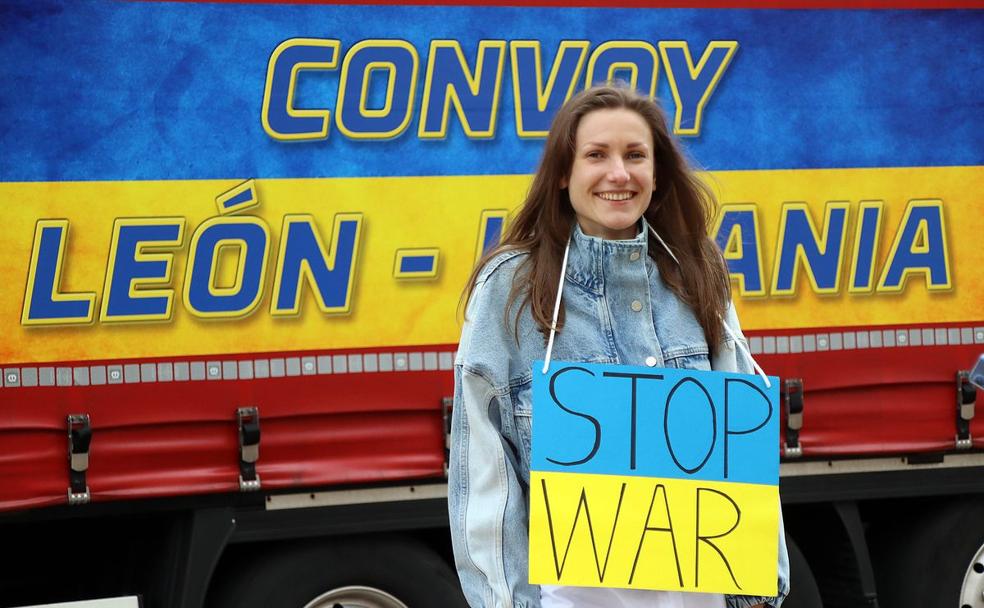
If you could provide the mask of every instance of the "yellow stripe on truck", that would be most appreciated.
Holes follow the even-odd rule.
[[[0,345],[0,362],[88,360],[225,353],[361,348],[455,343],[460,329],[456,314],[461,289],[481,249],[501,226],[502,215],[521,201],[531,178],[526,175],[254,180],[255,205],[217,215],[215,201],[243,180],[190,180],[123,182],[1,183],[0,194],[6,213],[0,262],[0,319],[10,330]],[[979,321],[984,288],[969,275],[984,264],[984,253],[977,242],[984,226],[972,194],[984,190],[982,167],[715,172],[707,175],[723,206],[714,230],[729,260],[744,328],[751,330]]]

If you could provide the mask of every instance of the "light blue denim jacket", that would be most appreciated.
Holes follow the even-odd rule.
[[[527,305],[519,316],[518,344],[514,332],[514,321],[522,296],[505,312],[512,282],[527,253],[515,250],[497,255],[481,271],[470,300],[455,363],[455,388],[449,473],[449,512],[456,567],[467,601],[475,608],[540,608],[539,587],[528,584],[528,501],[530,460],[532,361],[544,358],[544,337],[537,329]],[[754,373],[748,356],[728,336],[711,361],[703,332],[691,309],[663,283],[653,260],[647,255],[648,230],[643,219],[642,229],[634,240],[612,241],[586,236],[575,223],[572,235],[563,296],[566,324],[556,335],[552,358],[557,361],[614,363],[643,365],[648,357],[656,358],[655,366]],[[765,602],[777,608],[789,590],[788,560],[780,515],[778,579],[779,597],[726,596],[728,608],[742,608]],[[737,336],[742,335],[732,306],[725,319]]]

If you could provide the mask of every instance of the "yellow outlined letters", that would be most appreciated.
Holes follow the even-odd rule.
[[[23,326],[35,326],[77,324],[86,324],[92,322],[94,316],[96,293],[91,292],[61,293],[60,289],[69,224],[68,219],[43,219],[37,221],[26,285],[21,320]],[[44,243],[53,233],[57,233],[57,246],[52,252],[50,244]],[[78,308],[83,314],[68,314],[66,307],[73,309]],[[41,261],[42,254],[47,258],[54,258]],[[37,293],[39,288],[43,289],[46,293]],[[38,280],[43,280],[43,285],[37,285]]]
[[[555,102],[557,109],[572,96],[577,85],[584,65],[590,43],[586,41],[565,40],[560,43],[545,85],[543,81],[541,51],[541,43],[537,40],[510,41],[510,50],[514,98],[516,133],[521,138],[538,138],[547,137],[548,128],[538,129],[530,128],[528,121],[524,116],[525,96],[520,79],[519,50],[532,50],[534,59],[535,85],[536,102],[534,108],[536,114],[546,114],[556,86],[562,64],[566,62],[567,52],[572,51],[577,53],[576,62],[572,70],[562,99]],[[549,120],[545,120],[545,127],[549,127]]]
[[[673,132],[678,135],[696,136],[700,134],[703,111],[713,92],[723,75],[738,47],[738,41],[710,41],[695,67],[687,42],[683,41],[659,41],[659,47],[676,107]],[[711,57],[720,49],[726,49],[710,79],[703,87],[703,91],[696,91],[691,90],[703,73]],[[675,72],[673,60],[670,56],[671,52],[681,52],[687,68],[687,80],[682,80],[682,75]],[[684,116],[690,117],[688,111],[692,106],[694,111],[692,126],[684,126]],[[701,92],[694,108],[691,103],[695,92]]]
[[[498,246],[505,231],[505,226],[509,211],[505,209],[482,210],[479,225],[479,234],[476,246],[475,257],[476,264],[482,258],[487,250]],[[493,236],[495,237],[495,242],[490,242]]]
[[[655,96],[658,78],[660,60],[656,48],[646,41],[608,41],[596,47],[590,56],[586,73],[586,87],[603,82],[597,79],[595,74],[599,61],[606,53],[615,54],[618,58],[607,66],[605,81],[610,81],[616,70],[628,68],[632,70],[631,87],[636,90],[639,75],[646,66],[642,65],[638,59],[632,60],[624,51],[643,51],[651,56],[651,70],[648,81],[641,83],[646,87],[639,91],[651,98]]]
[[[293,38],[284,41],[276,47],[269,58],[261,115],[262,126],[268,135],[276,140],[289,141],[324,139],[328,137],[330,122],[330,111],[326,109],[295,109],[293,104],[298,74],[301,70],[329,70],[335,68],[341,41],[315,38]],[[290,71],[284,83],[284,71],[289,67]],[[288,126],[293,126],[294,130],[287,130]]]
[[[169,321],[173,311],[173,289],[163,287],[171,284],[174,252],[146,250],[173,249],[183,246],[185,219],[181,217],[153,217],[149,218],[117,218],[114,224],[104,283],[100,322]],[[133,237],[128,236],[129,231],[135,233]]]
[[[915,274],[924,274],[928,291],[944,291],[952,288],[951,271],[947,241],[943,202],[939,199],[914,199],[908,203],[886,261],[877,289],[879,293],[901,293],[909,277]],[[943,276],[938,278],[938,272]]]
[[[343,61],[338,91],[335,121],[340,132],[351,139],[389,139],[402,134],[411,122],[414,106],[419,60],[416,48],[406,40],[387,40],[371,39],[358,42],[348,50]],[[372,72],[386,69],[389,73],[384,107],[376,109],[368,108],[369,86]],[[359,93],[356,115],[347,110],[353,90]],[[359,54],[365,54],[370,58],[360,70],[357,62],[362,61]],[[402,109],[404,113],[397,124],[391,114]],[[409,69],[409,81],[405,80],[404,75]],[[380,128],[380,121],[386,122],[386,128]],[[394,53],[406,53],[398,58]],[[410,66],[404,65],[408,57]]]
[[[479,40],[475,73],[470,70],[459,42],[455,40],[431,40],[418,133],[420,139],[439,139],[447,136],[449,108],[453,105],[466,135],[474,139],[494,137],[497,122],[502,75],[506,50],[506,40]],[[487,128],[477,128],[468,117],[469,112],[463,107],[458,87],[448,72],[443,70],[435,77],[435,65],[439,57],[449,50],[454,52],[460,72],[467,84],[471,97],[476,98],[474,108],[484,113],[487,109]],[[488,61],[496,63],[492,92],[483,87],[486,60],[490,52],[494,55]],[[432,126],[428,118],[434,96],[439,96],[441,107],[440,125]],[[436,78],[440,83],[435,85]]]
[[[796,294],[799,267],[801,262],[805,269],[813,291],[818,294],[836,294],[839,288],[841,276],[849,203],[842,201],[830,201],[825,204],[822,237],[818,232],[811,215],[809,206],[804,202],[789,202],[783,204],[780,220],[780,228],[775,251],[771,295],[778,296],[792,296]],[[810,235],[797,233],[790,234],[791,218],[800,214]],[[833,273],[833,285],[821,287],[817,279],[818,272],[827,283]],[[794,229],[802,230],[804,226],[798,222]],[[813,268],[814,263],[822,265],[818,270]],[[837,248],[832,257],[830,246]],[[814,251],[807,252],[807,245]]]
[[[435,248],[403,248],[396,251],[394,263],[394,278],[401,279],[430,279],[437,278],[440,253],[439,249]],[[422,260],[430,260],[431,264],[429,268],[420,268],[404,269],[405,261],[412,258],[418,258]]]
[[[249,315],[258,307],[263,295],[270,242],[269,228],[263,220],[254,216],[214,217],[208,219],[198,226],[191,240],[182,295],[185,307],[193,316],[210,319],[237,319]],[[220,249],[230,246],[238,246],[240,250],[235,284],[231,287],[216,287],[214,283],[218,270]],[[200,244],[208,232],[228,228],[231,234],[218,236],[210,246]],[[256,228],[261,232],[262,246],[250,242],[247,230],[257,235]],[[206,273],[199,268],[202,255],[207,262]],[[262,249],[258,258],[254,251],[258,248]],[[245,295],[247,299],[243,302],[236,299]]]
[[[243,182],[216,197],[216,206],[220,214],[228,214],[237,213],[258,206],[260,203],[258,195],[256,191],[254,180],[250,179]]]
[[[743,297],[760,297],[768,295],[763,275],[763,265],[761,237],[758,209],[756,203],[731,203],[721,205],[713,231],[729,267],[729,276],[737,281],[738,294]],[[747,215],[751,217],[751,227],[740,221],[733,221],[726,235],[720,234],[722,226],[729,216]],[[754,251],[748,251],[749,247],[744,246],[748,242]],[[744,233],[749,227],[752,234]],[[735,271],[730,271],[731,266],[735,266]],[[754,274],[749,281],[749,272]],[[758,289],[751,288],[757,283]]]
[[[335,213],[330,249],[326,249],[313,216],[308,214],[289,214],[284,216],[275,274],[270,314],[275,317],[280,316],[299,315],[303,283],[313,286],[312,291],[320,311],[327,314],[345,314],[350,312],[354,278],[361,236],[363,218],[361,213]],[[326,302],[324,289],[331,295],[342,294],[338,301]],[[311,262],[315,258],[323,264],[317,269],[312,268]],[[321,275],[320,280],[330,284],[321,285],[316,273]],[[286,271],[291,271],[292,276],[285,280]]]
[[[881,227],[883,202],[876,200],[860,201],[857,218],[854,242],[852,253],[850,276],[848,286],[848,293],[857,294],[870,294],[874,292],[875,284],[875,265],[877,257],[877,248]]]

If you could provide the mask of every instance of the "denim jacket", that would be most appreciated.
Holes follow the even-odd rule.
[[[530,469],[532,361],[544,358],[544,341],[526,305],[519,316],[517,341],[514,322],[522,295],[505,311],[512,283],[527,253],[512,250],[492,258],[481,271],[470,299],[455,364],[455,387],[449,477],[449,508],[453,548],[459,577],[468,602],[475,608],[540,608],[540,590],[528,582],[528,498]],[[636,239],[615,241],[586,236],[574,222],[564,289],[565,325],[556,335],[552,358],[557,361],[596,362],[753,373],[750,357],[728,336],[711,360],[701,326],[689,307],[662,282],[655,263],[647,254],[648,230],[644,221]],[[764,602],[777,608],[789,590],[788,561],[780,513],[778,580],[778,597],[725,596],[728,608],[743,608]],[[726,323],[743,341],[733,307],[726,314]]]

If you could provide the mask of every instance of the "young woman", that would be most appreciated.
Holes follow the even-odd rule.
[[[730,301],[729,279],[722,255],[707,233],[716,207],[711,194],[694,176],[667,130],[665,118],[655,103],[624,87],[594,87],[572,98],[555,116],[542,159],[524,204],[499,245],[479,263],[466,288],[466,319],[456,360],[449,493],[451,529],[457,569],[467,599],[474,608],[560,607],[735,608],[779,605],[788,591],[788,564],[780,527],[778,598],[613,589],[533,586],[527,583],[527,539],[531,427],[531,389],[534,359],[613,363],[753,373],[753,364]]]

